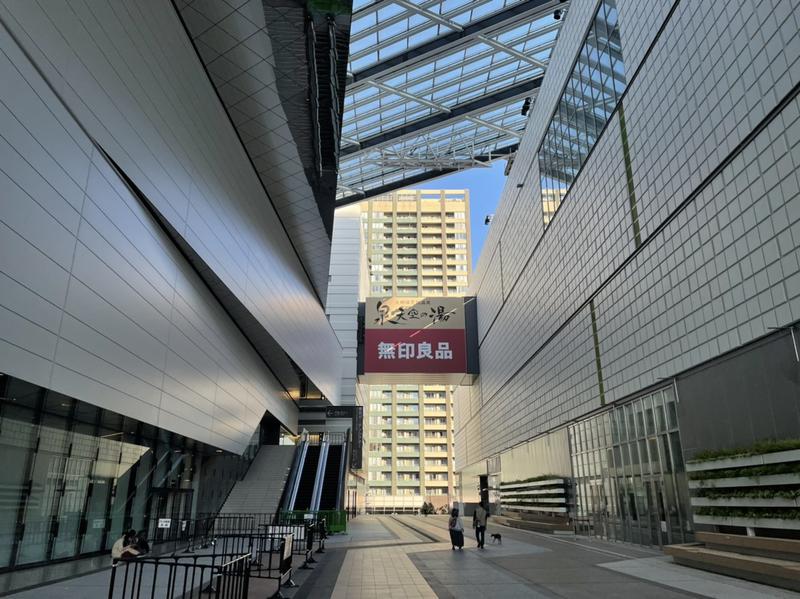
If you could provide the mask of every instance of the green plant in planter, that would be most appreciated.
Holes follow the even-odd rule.
[[[800,449],[800,439],[792,439],[774,440],[768,439],[757,442],[750,446],[745,447],[714,450],[708,450],[699,452],[687,463],[699,463],[721,459],[735,457],[744,457]]]
[[[687,477],[692,480],[710,480],[724,478],[732,478],[745,477],[754,478],[764,476],[796,473],[800,473],[800,462],[789,462],[787,463],[781,463],[713,470],[689,472]]]
[[[788,487],[768,487],[727,489],[723,488],[702,488],[694,490],[694,496],[713,499],[800,499],[800,487],[786,486]]]
[[[777,508],[726,507],[699,507],[694,510],[695,515],[729,518],[760,519],[771,519],[800,520],[800,510],[792,508],[783,509]]]
[[[554,491],[556,492],[548,493],[534,494],[508,495],[507,498],[516,499],[541,499],[556,498],[560,498],[564,496],[563,492]]]
[[[537,482],[546,480],[557,479],[562,479],[567,478],[562,475],[547,474],[541,475],[524,479],[515,480],[509,481],[503,481],[499,484],[503,485],[520,484],[524,483]]]

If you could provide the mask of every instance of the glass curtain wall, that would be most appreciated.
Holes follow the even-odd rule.
[[[155,524],[158,517],[189,518],[209,503],[202,497],[206,487],[230,487],[245,470],[258,445],[252,445],[243,456],[220,455],[214,449],[160,429],[0,373],[0,452],[4,464],[0,471],[0,570],[107,552],[116,539],[127,529],[146,530],[151,540],[158,542]]]
[[[569,426],[570,451],[576,486],[576,527],[579,533],[645,545],[660,546],[691,541],[692,533],[687,482],[679,438],[675,394],[670,386]]]
[[[626,87],[625,74],[615,0],[602,0],[591,28],[575,62],[571,75],[564,89],[538,152],[544,223],[547,226],[573,182],[610,117]]]

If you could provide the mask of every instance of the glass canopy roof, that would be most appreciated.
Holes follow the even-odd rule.
[[[348,80],[345,97],[337,199],[344,204],[462,169],[482,165],[515,154],[526,120],[520,111],[525,98],[535,99],[562,21],[554,17],[555,10],[568,6],[556,0],[355,0],[351,32]]]

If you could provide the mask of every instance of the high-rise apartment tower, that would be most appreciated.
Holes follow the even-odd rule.
[[[371,296],[460,296],[465,294],[471,269],[469,190],[400,190],[362,203],[362,224],[367,242]],[[369,386],[368,391],[367,422],[368,448],[367,477],[368,493],[366,505],[368,511],[409,511],[418,509],[426,500],[438,507],[448,504],[453,495],[453,422],[452,388],[446,385],[388,384]]]

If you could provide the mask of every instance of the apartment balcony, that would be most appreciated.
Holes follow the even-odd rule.
[[[411,395],[407,395],[402,393],[396,393],[396,401],[400,402],[407,403],[411,402],[417,404],[419,403],[419,396],[415,394]]]
[[[446,465],[425,465],[423,469],[427,472],[436,473],[444,473],[449,472],[449,467]]]
[[[367,481],[368,486],[390,487],[392,483],[390,478],[389,480],[377,480]]]
[[[446,450],[442,451],[435,451],[425,450],[424,455],[429,458],[447,458],[448,456],[447,452]]]
[[[398,463],[395,467],[396,472],[397,471],[412,471],[412,472],[421,470],[420,469],[420,465],[419,464],[415,465],[399,465]]]
[[[418,449],[416,450],[401,451],[397,450],[394,455],[400,458],[416,458],[420,457],[420,452]],[[441,457],[446,457],[445,455]]]
[[[444,480],[428,479],[426,478],[424,482],[427,487],[448,487],[450,480]]]
[[[421,438],[419,434],[414,434],[410,436],[401,436],[400,433],[405,432],[409,432],[416,433],[416,431],[398,431],[395,438],[396,442],[402,444],[414,444],[418,445]]]
[[[418,487],[420,484],[420,479],[414,479],[410,480],[396,479],[396,483],[398,487],[407,487],[411,486]]]
[[[446,418],[449,413],[445,410],[425,410],[422,416],[424,418]],[[423,429],[424,428],[429,431],[439,431],[442,429],[437,429],[427,425],[423,425]]]
[[[397,422],[395,426],[397,430],[412,430],[416,431],[420,429],[420,424],[418,423],[414,424],[410,423],[405,424]]]
[[[448,427],[446,422],[442,423],[424,423],[423,428],[427,431],[446,431]]]

